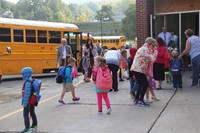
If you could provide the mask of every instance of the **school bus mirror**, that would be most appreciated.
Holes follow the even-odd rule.
[[[11,53],[12,52],[11,47],[7,47],[7,51],[10,55]]]

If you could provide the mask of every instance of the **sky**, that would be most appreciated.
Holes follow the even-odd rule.
[[[62,0],[63,2],[68,3],[74,3],[78,4],[79,2],[79,4],[91,1],[93,0]],[[5,0],[13,3],[16,3],[20,0]],[[103,0],[95,0],[98,1],[105,1]]]

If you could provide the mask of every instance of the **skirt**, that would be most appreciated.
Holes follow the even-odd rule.
[[[156,80],[161,81],[159,80],[164,81],[165,79],[165,68],[164,64],[156,63],[154,63],[153,68],[153,78]]]

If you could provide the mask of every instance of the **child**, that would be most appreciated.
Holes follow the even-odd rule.
[[[93,76],[92,78],[95,83],[95,84],[94,88],[97,94],[98,111],[98,115],[99,113],[101,116],[102,112],[102,98],[103,98],[106,104],[107,108],[107,114],[110,114],[111,113],[111,109],[110,102],[108,95],[108,91],[104,91],[97,88],[96,83],[96,78],[98,77],[97,73],[99,68],[101,68],[103,70],[109,69],[106,65],[106,60],[102,57],[99,56],[95,58],[95,68],[93,70]]]
[[[80,98],[75,96],[75,89],[74,91],[75,87],[73,85],[72,71],[72,67],[74,67],[76,62],[76,59],[72,57],[71,56],[68,60],[68,66],[66,66],[65,75],[65,77],[67,77],[64,82],[63,85],[63,92],[61,94],[60,100],[58,102],[64,105],[66,105],[66,104],[63,100],[64,96],[66,92],[71,91],[73,99],[72,97],[73,102],[74,101],[79,101],[80,99]]]
[[[135,94],[137,90],[137,86],[136,88],[137,84],[137,82],[138,81],[134,80],[134,76],[133,71],[130,71],[131,66],[133,62],[135,55],[137,51],[137,49],[136,48],[132,48],[129,50],[130,56],[127,60],[128,65],[129,75],[130,89],[130,94],[132,99],[134,99],[136,95]]]
[[[88,77],[88,70],[90,66],[90,59],[89,54],[86,50],[86,52],[84,52],[84,56],[82,62],[82,64],[84,72],[84,81],[86,82],[90,82],[89,78]]]
[[[31,96],[32,89],[31,85],[32,79],[32,68],[28,67],[24,67],[26,68],[23,68],[21,72],[24,82],[24,89],[22,93],[22,98],[23,112],[25,127],[25,129],[20,133],[27,133],[32,132],[32,131],[37,129],[37,118],[35,112],[35,106],[31,104],[30,104],[29,100]],[[29,114],[29,112],[33,122],[31,127],[30,128]]]
[[[174,90],[177,91],[178,87],[180,89],[182,89],[182,75],[181,73],[183,64],[182,62],[178,57],[178,52],[174,50],[173,52],[172,50],[172,58],[170,62],[170,71],[172,75],[173,83]]]
[[[165,55],[165,62],[164,60],[165,68],[165,78],[167,83],[170,83],[171,82],[170,79],[169,73],[170,75],[169,70],[170,61],[171,59],[170,50],[167,50],[166,54]]]
[[[148,67],[148,69],[147,78],[149,82],[149,86],[146,91],[146,101],[147,103],[151,103],[153,102],[149,100],[149,90],[152,96],[152,100],[159,101],[159,100],[155,95],[152,84],[153,80],[153,63],[150,63]]]

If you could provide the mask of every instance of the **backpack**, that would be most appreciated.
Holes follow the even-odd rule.
[[[102,70],[101,66],[100,68],[98,68],[96,81],[96,85],[98,89],[106,91],[104,90],[110,90],[112,87],[112,77],[109,69],[107,66],[105,70]]]
[[[65,77],[65,72],[67,67],[65,66],[61,66],[58,71],[56,78],[56,83],[60,84],[64,82],[64,80],[68,77]]]
[[[181,74],[181,64],[179,59],[172,59],[171,62],[171,69],[170,67],[172,75],[177,75]]]
[[[72,78],[78,78],[78,68],[77,67],[73,67],[72,70]]]
[[[40,91],[41,89],[42,81],[37,79],[35,79],[33,78],[31,82],[30,80],[31,84],[31,95],[28,102],[29,105],[37,106],[40,100],[42,95]],[[25,81],[22,89],[22,96],[24,96],[25,83],[28,82],[30,81],[26,81],[26,82]]]

